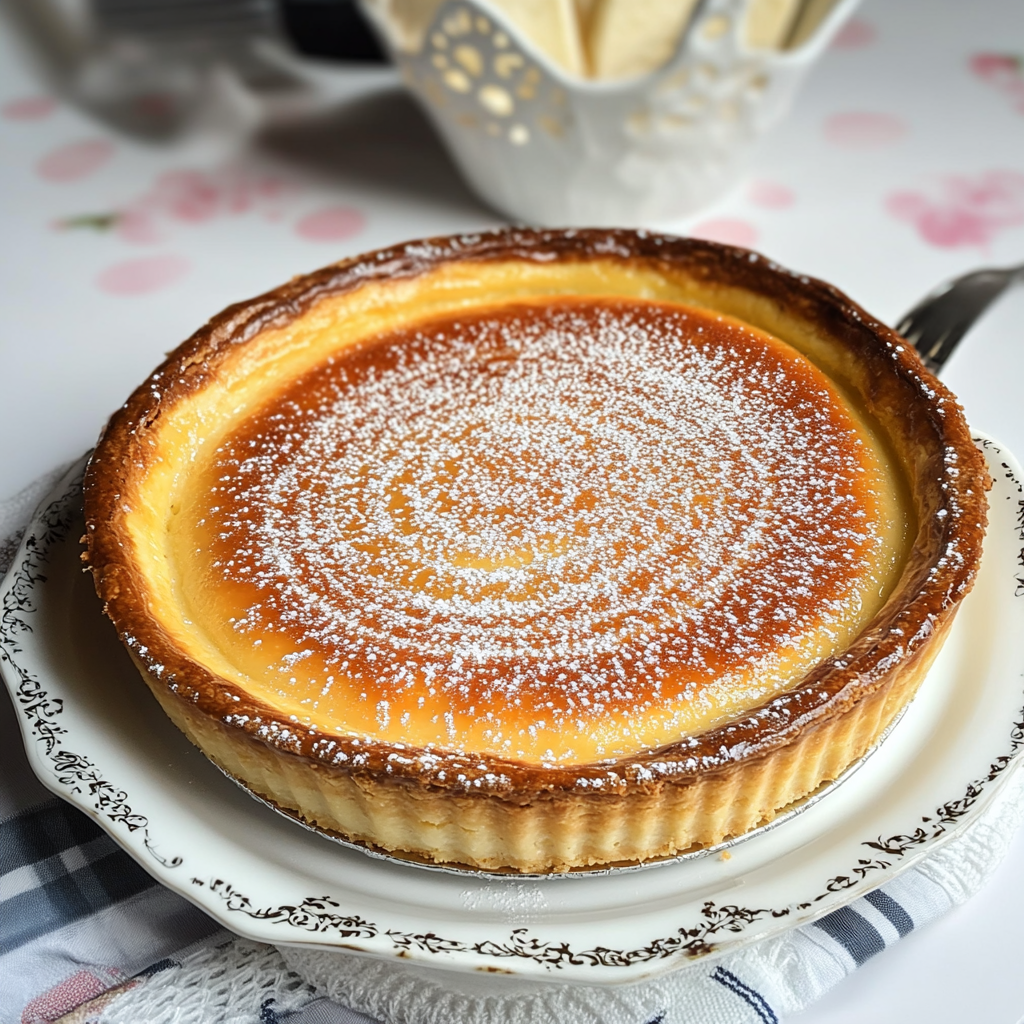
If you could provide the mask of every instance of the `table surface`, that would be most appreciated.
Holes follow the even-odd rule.
[[[0,495],[12,494],[52,465],[72,459],[92,444],[105,418],[168,351],[222,306],[340,257],[417,236],[478,229],[503,223],[467,190],[423,117],[388,69],[308,65],[309,89],[263,105],[225,76],[216,77],[193,124],[173,141],[151,142],[129,137],[54,95],[45,70],[17,24],[0,17],[0,291],[4,314],[0,353]],[[833,282],[882,319],[890,323],[937,283],[978,266],[1024,263],[1024,5],[998,0],[877,0],[865,4],[813,72],[790,114],[762,146],[746,179],[718,204],[694,217],[656,227],[756,247],[781,263]],[[909,1019],[954,1024],[970,1017],[997,1024],[1024,1020],[1024,836],[1020,836],[992,883],[971,902],[877,957],[799,1018],[802,1024],[902,1023]],[[986,315],[949,364],[943,377],[960,397],[971,422],[1024,454],[1023,288]]]

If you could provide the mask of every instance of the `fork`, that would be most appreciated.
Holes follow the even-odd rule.
[[[995,300],[1013,284],[1024,283],[1024,265],[1008,268],[987,268],[971,272],[939,286],[916,305],[896,324],[895,330],[916,348],[927,368],[935,374],[939,372],[965,334]]]

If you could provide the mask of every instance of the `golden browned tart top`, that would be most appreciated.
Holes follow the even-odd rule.
[[[954,401],[898,338],[826,284],[792,276],[746,251],[640,233],[514,231],[412,244],[332,266],[218,316],[172,356],[113,418],[89,468],[86,487],[88,557],[112,620],[142,666],[181,700],[272,746],[354,774],[382,772],[414,782],[517,796],[543,790],[626,792],[761,756],[864,695],[933,631],[973,580],[984,524],[985,474]],[[329,305],[364,290],[372,297],[332,325]],[[419,281],[442,281],[420,301]]]
[[[283,390],[217,445],[173,526],[178,547],[196,568],[181,582],[184,603],[248,677],[254,695],[307,725],[389,741],[563,764],[630,755],[696,733],[757,704],[802,676],[836,644],[844,645],[881,605],[902,565],[906,517],[891,492],[888,461],[817,368],[789,347],[732,319],[679,305],[621,300],[562,299],[461,313],[390,333],[331,359]],[[216,597],[219,616],[199,615]]]

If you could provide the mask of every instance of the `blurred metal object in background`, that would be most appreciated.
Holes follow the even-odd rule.
[[[296,69],[296,55],[359,61],[385,59],[352,0],[8,0],[8,5],[56,89],[100,117],[133,134],[157,138],[175,134],[197,114],[210,87],[211,75],[225,74],[264,100],[301,91],[306,83]]]

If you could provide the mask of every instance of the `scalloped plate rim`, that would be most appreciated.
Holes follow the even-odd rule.
[[[19,704],[19,685],[34,677],[32,663],[45,648],[49,633],[34,633],[25,618],[38,609],[8,605],[12,593],[21,581],[26,600],[54,585],[35,566],[19,581],[34,552],[67,543],[74,515],[72,510],[64,536],[46,541],[46,516],[56,503],[65,514],[73,507],[73,480],[80,475],[84,459],[66,474],[36,510],[0,591],[3,619],[0,623],[0,671],[11,693],[31,766],[45,786],[83,811],[162,883],[192,901],[227,928],[258,941],[330,950],[344,949],[387,959],[401,955],[407,962],[458,971],[495,970],[533,981],[550,980],[593,983],[628,983],[681,966],[698,958],[726,953],[832,912],[905,869],[962,832],[985,808],[1022,760],[1017,755],[1024,744],[1024,722],[1011,722],[1009,750],[983,756],[990,764],[989,778],[977,780],[968,772],[967,795],[939,807],[962,807],[938,833],[894,854],[896,860],[811,900],[791,901],[785,908],[749,910],[733,905],[704,904],[704,917],[691,918],[673,934],[652,940],[645,949],[622,951],[594,945],[574,950],[572,942],[552,942],[532,933],[530,929],[549,927],[556,917],[540,912],[508,911],[498,924],[481,919],[470,924],[492,932],[477,943],[440,937],[432,932],[406,932],[345,913],[343,905],[330,897],[307,897],[301,904],[257,909],[247,893],[216,876],[186,878],[176,871],[193,852],[183,849],[184,857],[166,856],[156,848],[168,846],[163,836],[157,844],[149,836],[149,817],[131,810],[123,791],[105,792],[106,780],[91,780],[100,786],[100,804],[84,792],[72,792],[73,780],[61,782],[43,750],[45,736],[33,734],[29,704]],[[978,442],[988,455],[996,483],[992,495],[1005,489],[1007,501],[1018,495],[1019,509],[1014,543],[1007,536],[998,542],[999,551],[1016,559],[1015,541],[1024,541],[1024,501],[1020,497],[1023,474],[1006,448],[983,435]],[[287,889],[287,872],[274,873],[274,865],[265,860],[264,897],[255,903],[273,902],[265,893]],[[506,895],[521,893],[524,879],[482,876],[486,886]],[[1017,577],[1017,599],[1006,597],[1004,613],[1024,624],[1024,577]],[[433,886],[438,875],[394,862],[378,861],[388,871],[419,874],[423,886]],[[45,680],[59,700],[68,698],[59,678],[34,680],[45,700],[53,700],[42,687]],[[633,879],[669,875],[687,865],[661,865],[658,872],[633,872]],[[838,806],[844,792],[852,792],[858,784],[855,777],[833,798],[815,806]],[[757,836],[741,846],[752,847],[793,828],[789,822],[765,837]],[[795,851],[769,861],[766,869],[785,872],[785,860],[795,857]],[[712,893],[721,896],[745,884],[752,872]],[[660,909],[638,918],[655,922],[666,915]],[[593,922],[574,927],[575,937],[594,927]],[[557,881],[531,878],[524,881],[543,887]],[[619,933],[624,926],[612,917],[610,932]],[[584,883],[573,879],[569,885],[601,884],[600,877]],[[1023,699],[1018,678],[1012,684],[1017,697]],[[991,532],[985,554],[993,560]],[[59,718],[75,733],[73,718]],[[392,912],[393,919],[408,926],[400,912]],[[66,706],[47,720],[53,720],[70,709]],[[333,932],[326,934],[316,928],[329,925]],[[251,800],[261,813],[273,813]],[[469,885],[477,879],[456,876]],[[204,767],[222,778],[211,763]],[[895,745],[900,728],[886,746]],[[912,719],[917,701],[905,717]],[[636,929],[636,915],[627,920]],[[1011,683],[996,683],[1008,691]],[[169,719],[166,728],[177,735]],[[15,637],[21,624],[20,643]]]

